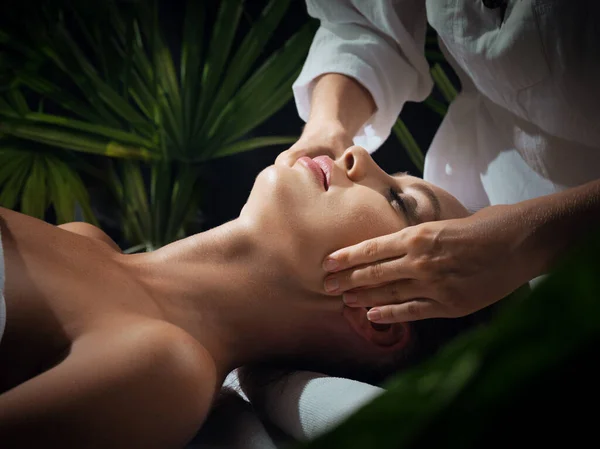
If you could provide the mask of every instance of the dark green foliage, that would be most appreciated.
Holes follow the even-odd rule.
[[[594,406],[599,396],[598,378],[600,371],[597,363],[600,341],[600,237],[592,235],[526,298],[506,298],[497,316],[490,325],[466,334],[452,342],[426,363],[399,375],[387,384],[387,392],[359,411],[337,428],[311,443],[297,446],[308,449],[327,448],[449,448],[516,447],[554,445],[566,441],[573,446],[594,437],[597,414]]]
[[[71,221],[74,213],[60,205],[79,203],[89,221],[94,221],[87,192],[81,192],[81,166],[92,156],[107,159],[98,167],[88,165],[84,172],[100,179],[116,202],[115,215],[119,215],[126,241],[140,249],[154,249],[186,235],[186,225],[195,216],[202,185],[201,166],[204,161],[270,145],[293,143],[298,136],[248,137],[252,130],[278,111],[292,98],[291,86],[300,71],[317,25],[310,20],[274,53],[264,55],[264,49],[287,12],[291,0],[269,0],[257,19],[245,14],[243,0],[188,1],[182,24],[181,43],[169,46],[161,23],[158,1],[124,2],[112,0],[95,4],[67,0],[47,3],[26,12],[28,27],[19,26],[17,19],[0,29],[0,187],[0,203],[41,218],[52,205],[58,222]],[[78,164],[61,164],[63,189],[43,188],[54,176],[45,158],[56,158],[67,150]],[[1,170],[13,162],[14,151],[22,151],[17,169]],[[40,105],[37,111],[30,108],[33,101]],[[234,46],[236,36],[242,40]],[[239,30],[249,29],[243,36]]]

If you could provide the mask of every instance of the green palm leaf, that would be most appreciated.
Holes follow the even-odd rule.
[[[63,41],[67,46],[69,53],[75,58],[77,65],[77,70],[82,72],[85,76],[88,83],[105,105],[109,107],[112,112],[127,123],[135,127],[144,134],[152,136],[152,128],[145,117],[133,108],[123,97],[100,78],[97,71],[89,62],[70,35],[65,29],[60,29],[60,34]]]
[[[11,89],[7,95],[9,101],[14,109],[20,116],[24,116],[26,114],[30,111],[24,96],[22,94],[19,89]]]
[[[270,136],[266,137],[251,138],[220,147],[218,151],[217,150],[212,158],[219,158],[259,148],[262,148],[273,145],[290,145],[297,141],[297,136]]]
[[[457,90],[449,79],[448,77],[439,63],[436,63],[431,70],[431,74],[434,81],[436,85],[440,90],[446,101],[450,103],[455,99],[458,93]]]
[[[18,204],[23,185],[31,168],[31,159],[24,154],[14,152],[8,149],[0,149],[0,205],[6,208],[11,209],[15,208]]]
[[[133,223],[137,233],[141,232],[142,237],[149,246],[152,239],[152,227],[153,221],[151,211],[151,207],[146,190],[141,169],[137,163],[132,161],[124,161],[121,165],[123,172],[123,181],[126,212],[129,216],[127,221]]]
[[[199,128],[201,124],[200,120],[204,118],[214,98],[217,87],[221,79],[224,67],[230,52],[237,27],[243,9],[242,2],[238,0],[221,0],[219,9],[211,37],[206,60],[203,67],[202,80],[202,94],[198,106],[196,115],[195,128]]]
[[[0,115],[3,116],[13,118],[19,118],[20,116],[18,112],[10,105],[8,101],[7,101],[1,97],[0,98]]]
[[[80,177],[70,165],[55,154],[46,154],[12,145],[8,147],[0,144],[0,205],[13,209],[18,208],[21,212],[37,218],[44,219],[47,208],[52,207],[56,214],[58,223],[74,221],[76,206],[81,207],[86,221],[97,225],[97,221],[92,211],[89,196]]]
[[[28,124],[27,122],[10,122],[6,121],[0,124],[0,133],[29,140],[36,142],[67,149],[89,153],[121,158],[136,158],[149,160],[155,157],[147,148],[139,147],[135,147],[123,144],[117,141],[111,141],[101,140],[82,133],[78,133],[60,129],[61,128],[48,127]]]
[[[21,72],[18,77],[18,81],[23,85],[31,89],[31,90],[52,101],[66,110],[72,112],[78,116],[85,119],[89,122],[99,124],[105,121],[91,108],[83,102],[79,100],[68,92],[50,81],[41,77],[25,72]]]
[[[182,108],[183,132],[185,141],[192,142],[192,128],[194,124],[194,113],[199,102],[200,83],[198,82],[200,73],[203,55],[203,48],[202,41],[205,22],[205,9],[201,2],[193,0],[188,0],[185,14],[182,47],[180,77],[181,75],[182,95]]]
[[[310,22],[287,41],[285,45],[265,62],[240,89],[234,97],[222,111],[209,132],[212,147],[231,142],[240,137],[272,115],[290,99],[292,95],[291,86],[300,69],[315,31],[315,22]]]
[[[513,441],[534,441],[542,447],[552,447],[558,432],[570,441],[574,435],[589,428],[588,435],[594,432],[594,417],[580,407],[581,395],[597,391],[597,348],[600,341],[600,266],[597,255],[600,250],[600,236],[596,231],[586,237],[573,252],[528,294],[522,296],[518,290],[500,303],[501,307],[491,323],[474,329],[451,342],[426,362],[398,374],[384,386],[386,391],[334,429],[310,442],[293,446],[299,449],[335,448],[360,449],[367,447],[386,449],[405,448],[409,449],[442,447],[466,449],[509,446]],[[563,407],[567,401],[575,416],[557,413],[556,406]],[[546,430],[548,417],[560,424],[560,429]],[[532,429],[531,415],[540,418],[540,423]],[[589,415],[589,426],[582,426],[581,419]],[[525,438],[514,429],[525,430]]]
[[[444,104],[443,103],[436,100],[430,96],[424,100],[423,103],[425,105],[438,114],[443,117],[444,117],[447,112],[448,107]]]
[[[155,147],[155,143],[143,137],[117,129],[108,127],[101,125],[97,125],[82,121],[54,115],[39,113],[29,113],[24,116],[24,119],[34,122],[60,126],[60,127],[78,130],[101,137],[106,137],[119,142],[134,145],[138,145],[146,148],[150,151]]]
[[[185,164],[179,167],[179,172],[171,190],[170,201],[171,206],[170,213],[168,217],[167,227],[164,234],[168,242],[182,237],[182,233],[186,222],[189,217],[190,211],[193,208],[195,200],[194,195],[198,181],[197,168]]]
[[[22,192],[21,201],[21,212],[34,217],[43,218],[48,204],[48,201],[44,193],[46,189],[46,173],[44,161],[34,155],[31,166],[31,170]]]
[[[423,173],[424,167],[424,155],[422,151],[410,131],[401,118],[398,118],[393,127],[393,131],[398,139],[401,143],[413,163],[421,173]]]
[[[206,122],[210,123],[232,97],[236,90],[246,77],[251,67],[263,50],[265,45],[271,37],[274,30],[279,24],[290,4],[290,0],[271,0],[264,9],[261,16],[252,27],[246,36],[233,57],[227,69],[227,72],[210,110],[207,115]]]
[[[50,4],[32,22],[37,26],[25,31],[29,44],[17,45],[18,40],[6,35],[1,38],[15,45],[13,51],[40,62],[18,72],[13,82],[41,97],[46,112],[29,110],[20,89],[0,96],[1,134],[36,147],[37,158],[18,173],[27,187],[25,210],[38,215],[43,203],[31,194],[45,182],[54,198],[52,204],[61,220],[71,217],[75,204],[91,213],[80,187],[71,176],[75,169],[105,181],[117,204],[125,236],[130,244],[152,249],[183,235],[188,220],[195,215],[201,183],[199,164],[214,157],[221,157],[270,145],[291,144],[294,137],[273,136],[245,138],[249,133],[291,99],[291,84],[299,72],[317,26],[313,20],[255,70],[257,62],[289,7],[291,0],[270,0],[239,44],[235,43],[245,3],[239,0],[224,0],[219,3],[214,20],[207,21],[209,9],[204,1],[189,0],[183,24],[181,59],[175,62],[173,56],[179,52],[168,46],[160,28],[157,1],[126,5],[111,0],[96,7],[96,14],[69,3],[69,11],[63,14]],[[85,161],[86,154],[117,158],[108,168],[94,166]],[[74,160],[48,160],[57,150],[83,153]],[[63,114],[49,114],[50,105],[57,105]],[[8,192],[6,199],[15,204],[19,199]],[[70,183],[73,194],[66,196],[65,183]],[[11,175],[11,185],[17,183]]]

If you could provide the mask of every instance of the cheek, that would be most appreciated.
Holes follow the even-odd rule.
[[[335,239],[337,244],[341,246],[352,245],[371,238],[398,231],[403,226],[399,219],[386,200],[378,196],[368,200],[356,201],[350,201],[340,208],[337,220],[337,226],[335,230]]]

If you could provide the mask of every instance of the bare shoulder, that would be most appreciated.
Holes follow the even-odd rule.
[[[108,245],[113,249],[120,252],[121,250],[114,240],[107,234],[99,228],[91,224],[84,222],[72,222],[63,224],[56,226],[59,228],[80,235],[104,242]]]
[[[191,336],[181,329],[167,323],[153,320],[143,320],[129,325],[97,330],[84,335],[74,343],[71,353],[61,364],[0,396],[0,440],[14,442],[16,447],[33,447],[42,443],[47,447],[127,448],[132,447],[158,448],[183,447],[201,427],[209,411],[218,387],[215,366],[206,350]]]
[[[156,385],[152,387],[155,394],[163,391],[167,394],[176,394],[186,398],[192,416],[201,417],[207,413],[214,395],[218,389],[215,363],[206,349],[193,337],[182,329],[169,323],[155,320],[144,320],[139,323],[106,336],[105,345],[110,352],[118,370],[129,370],[133,381],[145,382],[150,371],[156,376],[171,381],[167,389],[164,385],[157,390]],[[90,338],[99,338],[91,334]],[[185,404],[179,403],[180,408]]]
[[[219,389],[216,366],[208,351],[193,337],[182,329],[169,323],[156,320],[144,320],[114,332],[107,328],[106,334],[90,335],[90,342],[82,341],[82,352],[86,350],[83,345],[91,347],[104,343],[105,356],[111,358],[110,369],[114,370],[114,376],[128,379],[128,384],[136,388],[127,387],[125,394],[131,394],[130,401],[140,403],[145,412],[133,418],[135,427],[146,428],[154,419],[147,413],[156,413],[152,416],[161,416],[160,426],[169,425],[162,432],[172,432],[184,436],[184,440],[193,436],[201,427],[210,411],[215,396]]]
[[[198,376],[205,380],[210,380],[216,382],[216,367],[208,351],[193,337],[181,328],[166,322],[151,320],[139,325],[138,334],[132,343],[148,353],[150,360],[155,357],[162,361],[170,361],[172,367],[181,369],[183,373],[194,380],[194,387],[198,386]]]

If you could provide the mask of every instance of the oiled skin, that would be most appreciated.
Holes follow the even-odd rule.
[[[157,448],[180,447],[196,432],[205,418],[217,388],[217,378],[213,361],[201,344],[181,329],[165,321],[158,306],[129,268],[117,245],[103,232],[87,224],[77,223],[64,225],[63,229],[0,207],[0,224],[5,260],[6,282],[4,294],[7,308],[7,327],[0,346],[0,444],[4,447],[134,447]]]

